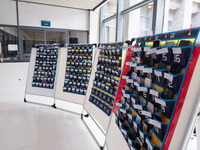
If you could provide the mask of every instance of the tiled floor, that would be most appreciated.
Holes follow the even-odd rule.
[[[5,150],[97,150],[99,149],[97,145],[85,126],[81,119],[79,115],[77,115],[45,106],[32,104],[23,102],[24,94],[24,87],[18,87],[16,88],[1,88],[0,91],[0,149]]]
[[[28,103],[23,103],[24,93],[24,87],[18,87],[14,88],[0,88],[0,149],[3,150],[99,150],[99,148],[92,137],[84,124],[80,118],[80,116],[71,113],[56,109],[54,109],[51,107]],[[196,150],[196,139],[194,136],[189,142],[186,150]]]
[[[187,146],[186,150],[197,150],[197,143],[196,136],[192,135],[192,136]]]

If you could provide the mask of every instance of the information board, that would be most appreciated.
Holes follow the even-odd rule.
[[[32,48],[30,61],[29,64],[29,68],[26,86],[25,95],[25,101],[26,99],[26,94],[30,94],[34,95],[45,96],[54,98],[55,90],[56,79],[57,69],[58,64],[57,63],[59,59],[59,49],[57,45],[41,45],[37,48]],[[30,101],[32,100],[27,100]]]
[[[115,101],[113,113],[106,140],[107,149],[142,149],[142,148],[155,150],[166,149],[180,149],[185,148],[189,136],[192,131],[196,116],[198,112],[200,104],[199,101],[199,94],[198,90],[200,85],[199,74],[199,47],[195,47],[195,42],[199,43],[199,28],[186,30],[170,33],[165,33],[146,37],[138,38],[135,46],[130,48],[128,55],[129,58],[125,64],[120,83],[122,88],[118,90],[117,97],[119,97]],[[120,131],[122,135],[115,136],[116,130]],[[121,139],[124,148],[120,148],[122,143],[117,140]]]
[[[57,99],[83,105],[88,86],[88,83],[90,79],[90,75],[92,70],[93,64],[93,59],[94,48],[93,44],[71,44],[66,47],[68,48],[62,48],[61,51],[61,55],[59,60],[58,73],[58,78],[56,86],[55,99]]]
[[[96,51],[94,66],[92,72],[88,90],[85,101],[84,105],[84,109],[88,112],[88,114],[94,118],[103,129],[105,133],[106,133],[111,114],[114,101],[121,74],[121,67],[123,63],[124,60],[122,59],[123,53],[126,53],[127,46],[127,44],[122,42],[120,43],[112,43],[100,44],[100,46],[97,52]],[[114,66],[119,66],[117,67]]]

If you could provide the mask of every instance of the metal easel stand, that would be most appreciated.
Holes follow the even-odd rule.
[[[103,146],[102,146],[93,132],[88,125],[86,119],[87,118],[93,122],[98,129],[100,133],[101,132],[104,136],[106,136],[105,134],[105,130],[104,132],[100,125],[96,122],[95,118],[93,118],[93,116],[86,110],[88,109],[85,109],[84,105],[86,102],[86,96],[83,103],[83,107],[82,112],[80,118],[81,116],[81,119],[91,135],[95,141],[98,146],[99,146],[100,150],[103,150]],[[97,52],[98,48],[97,46],[95,49],[94,59],[98,56],[99,52]],[[93,61],[93,67],[95,62],[96,61]],[[92,81],[93,83],[93,78]],[[88,89],[87,90],[88,92]]]
[[[95,135],[86,122],[88,122],[83,118],[88,118],[92,120],[92,121],[96,126],[99,130],[99,132],[101,132],[106,138],[106,134],[104,130],[103,132],[103,130],[93,117],[90,115],[84,107],[83,105],[83,109],[81,115],[81,119],[91,135],[95,141],[98,146],[99,146],[100,150],[101,150],[105,149],[103,147],[105,146],[101,146],[101,145]],[[85,110],[85,115],[84,113]]]
[[[199,150],[200,148],[200,111],[197,116],[196,127],[196,136],[197,146],[197,150]]]

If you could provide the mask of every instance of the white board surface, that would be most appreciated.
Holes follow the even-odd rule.
[[[89,100],[90,94],[91,96],[91,92],[93,85],[93,81],[95,77],[95,73],[97,69],[97,66],[99,54],[99,48],[98,51],[96,51],[95,57],[93,65],[92,73],[91,74],[89,85],[85,99],[84,105],[84,109],[93,117],[102,128],[106,134],[109,124],[110,120],[110,116],[109,116],[106,114],[100,109],[92,103]],[[122,50],[122,67],[125,59],[125,57],[127,48],[125,45],[124,48]]]
[[[112,113],[111,119],[109,127],[106,138],[106,146],[107,146],[109,150],[129,150],[129,149],[128,145],[123,136],[120,130],[115,122],[115,119],[116,117],[114,113]]]
[[[181,149],[185,149],[187,145],[187,143],[190,137],[190,135],[193,131],[193,128],[196,120],[200,105],[200,99],[199,101],[200,96],[199,92],[200,86],[200,77],[199,79],[200,73],[200,60],[199,58],[195,67],[194,71],[188,90],[179,119],[175,130],[170,143],[169,150]]]
[[[54,83],[54,87],[53,89],[49,89],[37,87],[32,87],[32,83],[34,72],[35,61],[36,57],[36,53],[37,49],[36,48],[32,48],[31,52],[31,56],[29,66],[28,76],[27,78],[26,89],[25,94],[30,94],[42,96],[52,97],[53,98],[54,96],[56,84],[55,84],[57,80],[56,77],[57,76],[58,64],[57,65],[55,79]],[[58,56],[57,63],[59,59],[59,55],[60,51],[58,48]],[[32,99],[28,100],[28,101],[32,101],[30,100]]]
[[[85,99],[84,107],[89,114],[100,124],[104,131],[108,130],[107,129],[110,117],[106,115],[103,111],[97,108],[97,106],[96,106],[89,101],[89,98],[91,94],[91,92],[93,85],[93,81],[95,77],[95,73],[97,69],[97,66],[99,54],[99,49],[97,49],[96,52],[94,61],[93,66],[93,67],[89,83],[88,86],[89,84],[87,91]]]
[[[187,148],[187,144],[190,139],[191,135],[193,131],[194,127],[197,117],[197,115],[200,109],[200,95],[199,91],[200,87],[200,77],[199,79],[200,73],[200,58],[198,58],[189,86],[185,99],[178,121],[169,146],[168,150],[184,150]],[[128,150],[130,149],[122,134],[115,121],[115,117],[116,118],[114,113],[112,113],[111,121],[108,130],[106,138],[106,145],[109,150]]]
[[[85,97],[85,95],[76,94],[67,92],[63,92],[63,89],[65,77],[66,68],[67,56],[67,48],[61,48],[60,53],[60,58],[58,64],[57,80],[56,87],[55,95],[55,99],[59,99],[60,100],[71,102],[79,104],[83,104]]]

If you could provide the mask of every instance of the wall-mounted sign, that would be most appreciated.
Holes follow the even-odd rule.
[[[51,26],[51,22],[49,21],[41,20],[41,26],[50,27]]]
[[[18,51],[18,45],[16,44],[8,44],[8,51]]]

